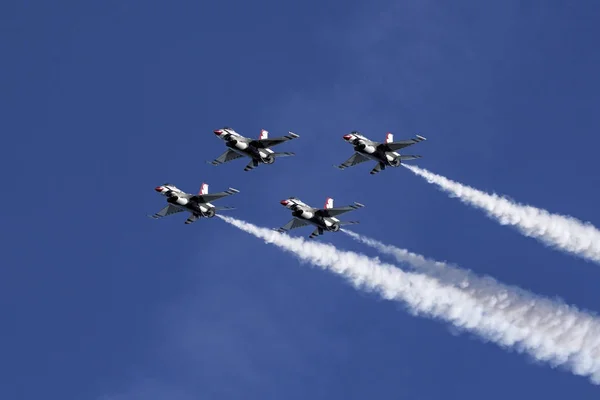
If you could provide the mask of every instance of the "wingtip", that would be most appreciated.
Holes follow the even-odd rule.
[[[298,138],[301,137],[297,134],[293,132],[289,131],[288,133],[290,133],[288,134],[294,138]]]
[[[361,203],[355,202],[354,203],[355,205],[360,208],[365,207],[365,205]]]
[[[416,134],[416,137],[424,141],[427,140],[424,136],[423,136]]]
[[[234,188],[231,188],[231,186],[228,190],[235,193],[239,193],[240,191]]]

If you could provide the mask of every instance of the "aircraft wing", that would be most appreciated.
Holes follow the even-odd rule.
[[[352,211],[356,210],[360,208],[364,207],[364,205],[356,202],[352,205],[348,205],[350,206],[331,208],[318,210],[318,213],[322,216],[329,217],[333,217]]]
[[[223,192],[214,193],[210,194],[198,195],[192,196],[192,198],[191,199],[200,203],[208,203],[222,198],[228,196],[238,193],[239,193],[239,190],[233,188],[229,188],[229,189]]]
[[[278,229],[274,229],[278,232],[283,233],[287,231],[305,226],[309,225],[310,223],[306,220],[294,218],[284,226]]]
[[[274,146],[299,137],[300,136],[292,132],[289,132],[289,134],[281,137],[275,138],[261,139],[253,140],[250,144],[258,148],[269,148]]]
[[[335,165],[335,167],[342,170],[348,167],[351,167],[370,160],[369,158],[359,153],[354,153],[350,158],[343,163],[339,165]]]
[[[409,146],[420,142],[426,140],[423,136],[417,135],[416,134],[416,138],[407,140],[380,144],[380,146],[383,146],[384,150],[387,151],[395,151]]]
[[[226,151],[220,156],[214,160],[210,162],[209,163],[213,165],[218,165],[243,157],[242,155],[230,149]]]
[[[165,207],[156,213],[152,215],[148,215],[148,217],[155,219],[157,219],[174,214],[184,211],[184,209],[177,207],[173,205],[170,204]]]

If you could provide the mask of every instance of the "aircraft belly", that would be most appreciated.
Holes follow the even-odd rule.
[[[321,228],[326,229],[325,225],[321,223],[321,221],[320,219],[316,217],[312,217],[311,219],[306,219],[309,223],[317,227]]]
[[[262,158],[259,150],[254,148],[250,146],[243,150],[239,149],[234,146],[229,148],[242,156],[243,156],[251,158],[255,160],[262,161]],[[267,150],[269,149],[265,149],[263,150]]]
[[[209,209],[215,207],[210,203],[205,203],[191,202],[186,205],[180,207],[187,211],[191,213],[200,215],[202,211],[202,207]]]
[[[190,212],[191,213],[196,213],[199,211],[194,207],[197,207],[196,203],[189,202],[186,206],[179,207],[182,208],[186,211]]]
[[[374,161],[380,162],[382,161],[380,157],[379,157],[377,153],[373,153],[373,154],[361,151],[359,153],[364,156]]]
[[[249,149],[243,150],[236,148],[238,147],[233,146],[228,148],[232,149],[231,150],[243,156],[250,157],[252,157],[252,155],[249,151],[250,147],[247,148]]]
[[[176,203],[173,203],[169,202],[168,204],[175,207],[179,209],[186,210],[188,210],[188,206],[187,205],[183,206],[185,205],[180,205]]]

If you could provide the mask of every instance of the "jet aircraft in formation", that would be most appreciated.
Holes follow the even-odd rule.
[[[218,165],[246,156],[251,159],[243,171],[251,170],[262,164],[273,164],[278,157],[295,156],[294,152],[274,152],[271,148],[300,136],[290,131],[285,137],[269,138],[266,130],[262,129],[258,140],[244,137],[229,127],[214,130],[215,135],[224,141],[228,149],[209,164]],[[388,133],[384,143],[375,142],[367,138],[356,130],[343,136],[344,140],[353,145],[355,153],[346,161],[335,167],[343,169],[371,160],[378,162],[369,174],[375,174],[389,167],[399,167],[403,161],[418,159],[421,155],[402,155],[397,151],[426,139],[419,135],[412,139],[394,142],[392,133]],[[158,193],[167,197],[167,206],[149,217],[156,219],[185,211],[190,213],[184,224],[190,224],[202,217],[211,218],[215,216],[217,211],[232,210],[234,207],[216,207],[210,202],[238,193],[238,189],[230,188],[226,191],[212,194],[208,194],[208,184],[203,183],[198,194],[188,194],[168,182],[155,188]],[[294,196],[279,202],[292,211],[293,220],[275,231],[284,232],[311,224],[317,228],[308,237],[313,238],[328,232],[338,232],[345,225],[357,224],[359,221],[340,221],[336,216],[365,207],[359,203],[342,207],[333,207],[333,198],[327,198],[324,208],[313,208]]]
[[[309,238],[313,238],[322,234],[326,231],[333,232],[338,232],[342,226],[349,225],[358,224],[360,221],[340,221],[336,216],[364,207],[364,205],[356,202],[352,205],[334,208],[334,202],[333,198],[327,198],[325,204],[324,208],[314,208],[308,205],[296,197],[291,197],[280,202],[284,206],[292,211],[293,219],[284,226],[275,230],[281,233],[304,226],[312,225],[317,228],[310,234]]]
[[[399,155],[398,150],[420,142],[427,139],[422,136],[418,135],[413,139],[394,142],[392,133],[387,133],[385,142],[381,143],[370,140],[357,131],[354,131],[343,136],[344,140],[353,145],[355,153],[347,160],[343,163],[336,167],[343,170],[348,167],[354,166],[367,161],[373,160],[378,163],[370,172],[372,175],[380,172],[388,166],[393,167],[399,167],[403,161],[411,160],[421,158],[421,155]]]
[[[300,136],[290,131],[288,135],[276,138],[268,138],[268,131],[263,129],[260,134],[259,139],[253,139],[242,136],[230,127],[225,127],[220,129],[214,130],[214,134],[224,141],[228,149],[220,156],[210,163],[214,165],[218,165],[224,163],[243,157],[248,157],[251,159],[243,171],[248,171],[257,167],[261,164],[273,164],[276,158],[282,157],[295,156],[294,152],[275,152],[270,148],[285,142],[299,137]]]
[[[240,192],[232,187],[223,192],[208,194],[208,184],[203,183],[199,192],[196,196],[185,192],[170,183],[166,183],[156,187],[155,190],[162,195],[167,197],[167,201],[168,205],[153,215],[149,215],[149,217],[156,219],[181,212],[187,211],[191,214],[184,223],[187,224],[193,223],[202,217],[211,218],[216,215],[216,211],[225,210],[231,210],[236,208],[226,206],[222,207],[215,207],[211,202]]]

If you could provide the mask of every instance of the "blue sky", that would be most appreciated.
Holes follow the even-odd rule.
[[[476,272],[593,311],[599,311],[597,265],[551,250],[451,198],[403,168],[371,176],[367,164],[339,172],[331,166],[352,154],[341,136],[355,129],[378,141],[390,130],[401,140],[421,133],[429,140],[412,148],[424,157],[418,165],[469,185],[600,225],[597,163],[600,95],[597,2],[478,2],[472,1],[340,2],[195,2],[123,1],[63,2],[7,1],[0,4],[0,105],[3,137],[4,209],[3,262],[0,296],[3,340],[0,345],[0,399],[122,400],[261,399],[457,398],[596,398],[598,389],[586,380],[465,335],[457,335],[444,323],[411,316],[399,305],[353,289],[340,278],[299,263],[295,259],[215,219],[185,226],[182,214],[156,221],[145,218],[165,203],[152,189],[167,180],[190,192],[206,181],[214,192],[233,186],[242,192],[220,203],[239,207],[231,215],[264,226],[279,227],[290,219],[278,200],[294,195],[319,207],[329,195],[340,205],[358,201],[367,205],[352,216],[362,221],[354,231],[436,259],[450,261]],[[274,137],[292,130],[302,137],[284,146],[298,156],[244,174],[242,160],[217,167],[205,164],[224,150],[212,131],[226,124],[251,137],[265,127]],[[329,234],[318,239],[371,255],[376,253],[341,234]],[[308,236],[309,228],[294,232]]]

